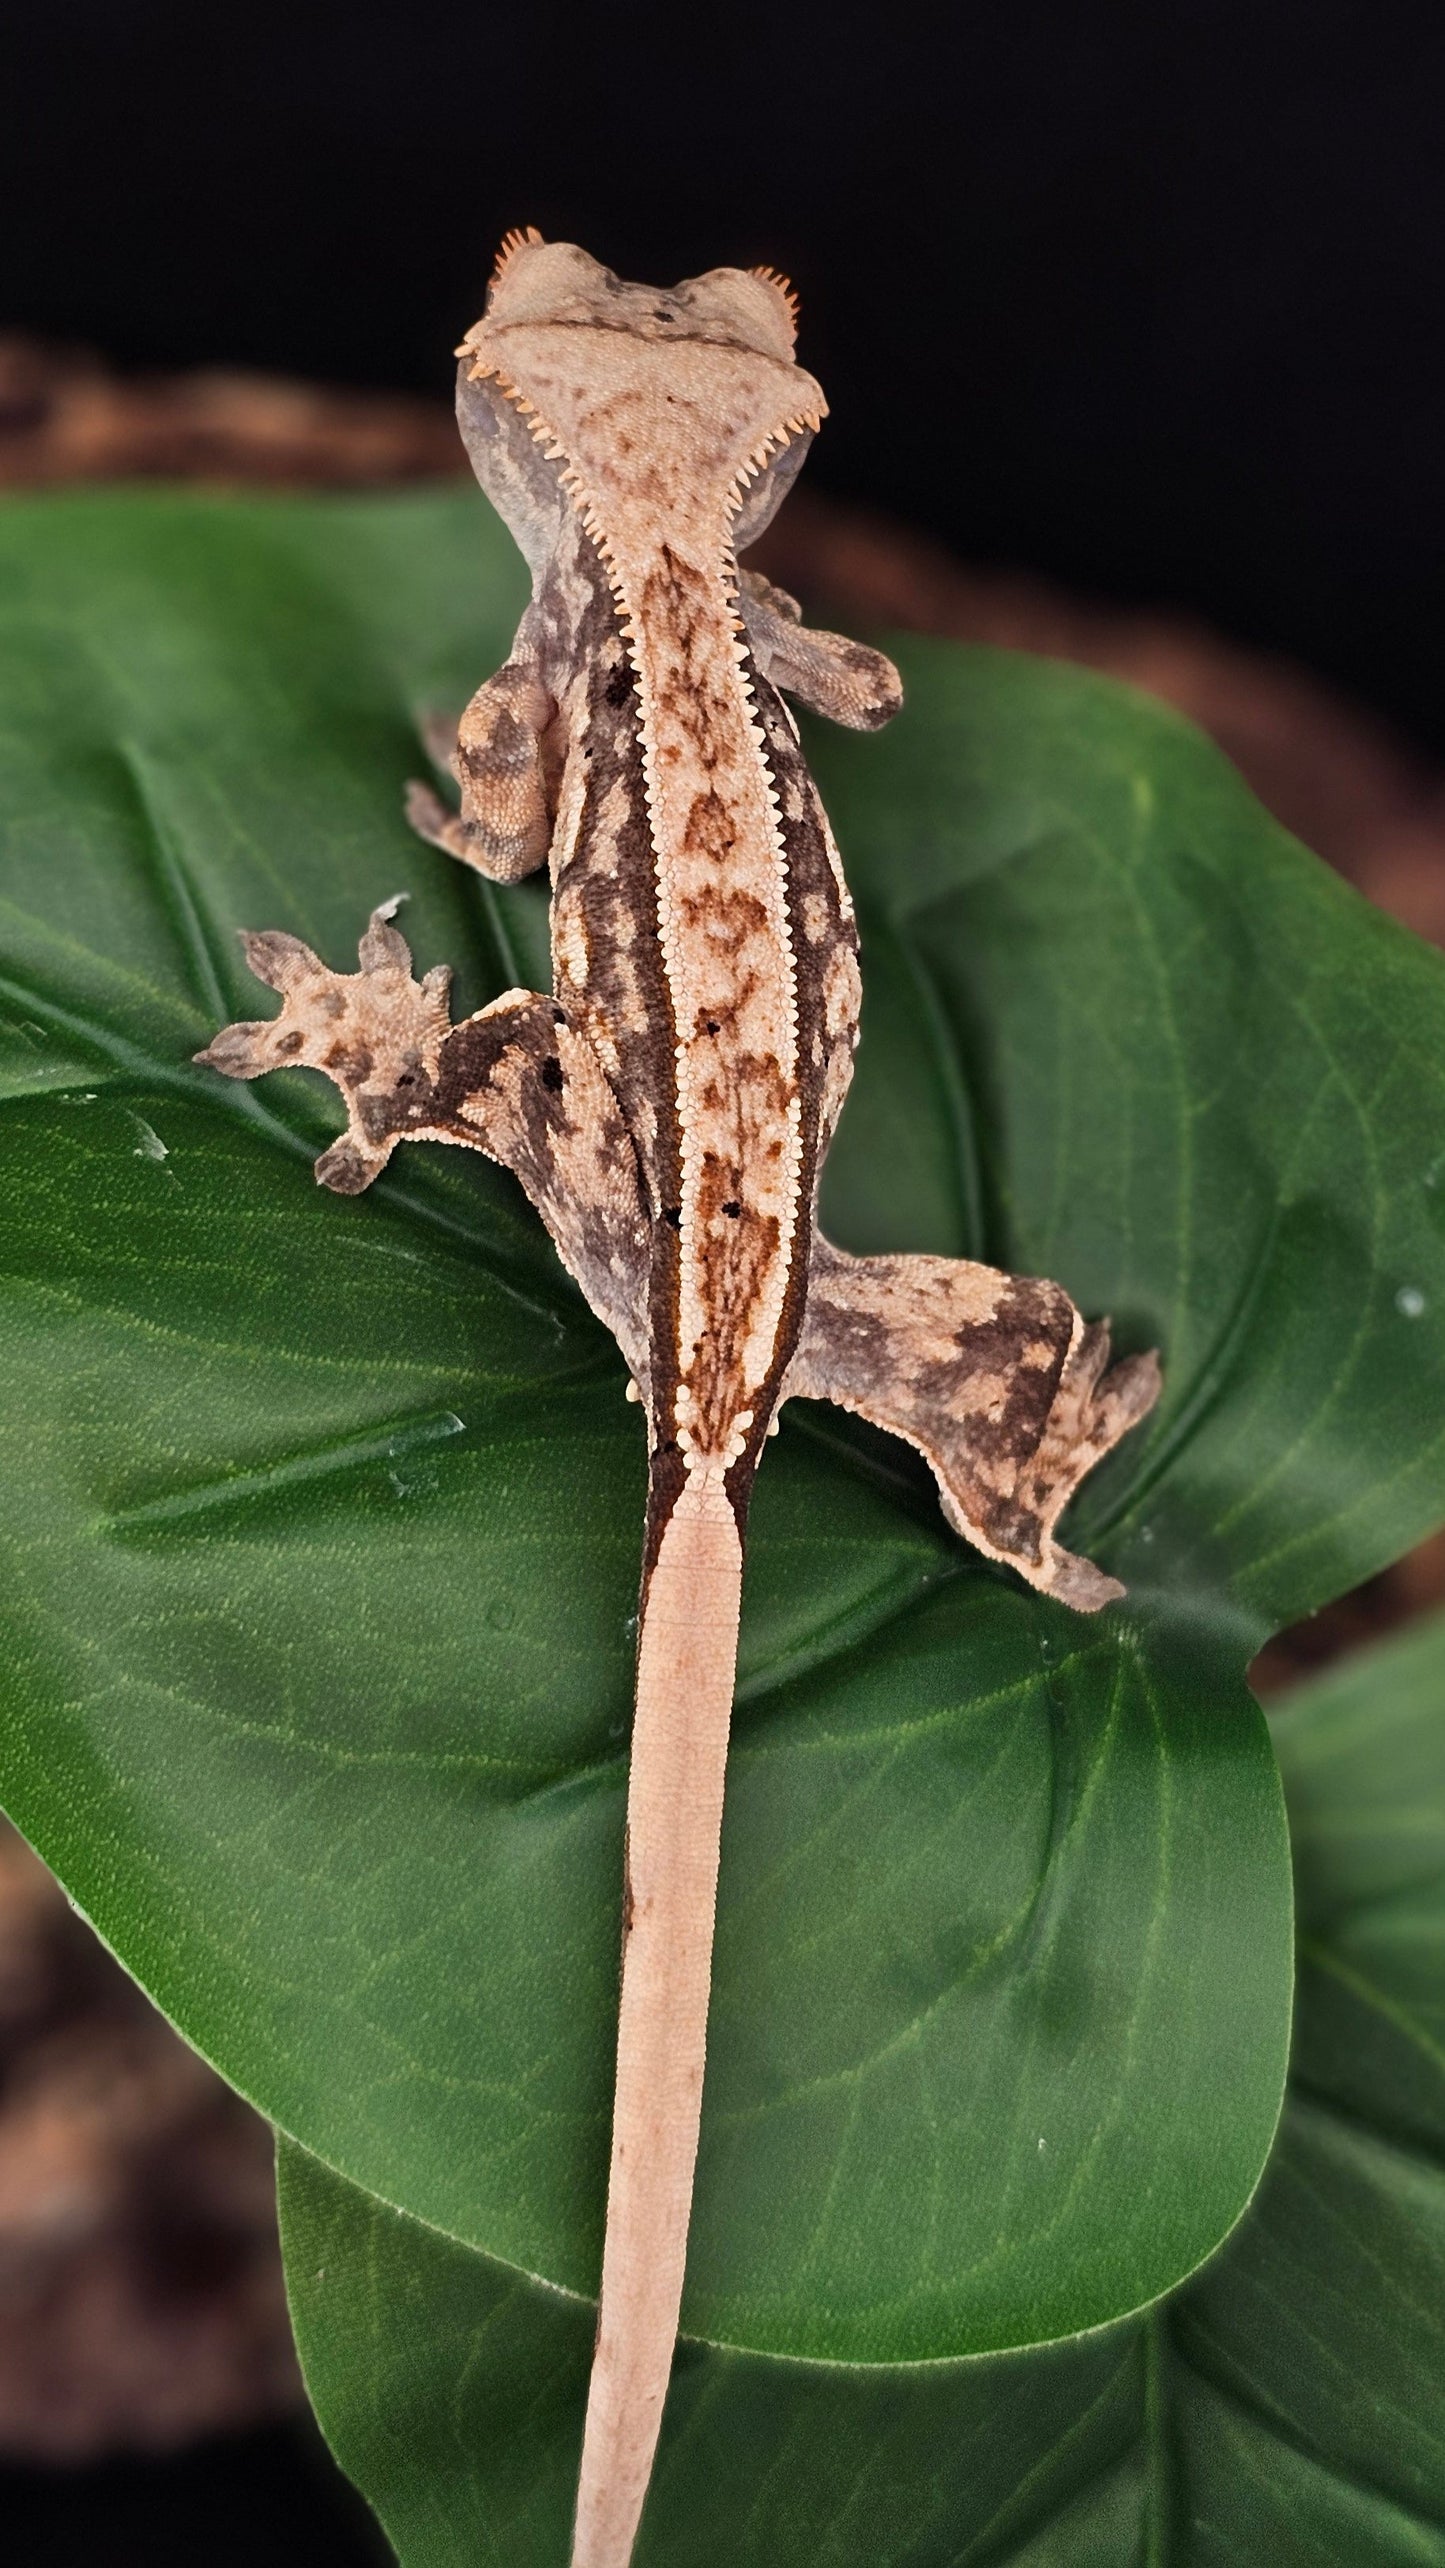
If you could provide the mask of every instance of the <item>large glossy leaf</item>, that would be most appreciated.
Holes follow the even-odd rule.
[[[1438,1378],[1445,1288],[1434,1187],[1445,1071],[1442,967],[1283,839],[1199,738],[1143,701],[1068,670],[920,645],[907,653],[910,711],[884,742],[815,742],[866,923],[867,1020],[859,1083],[829,1174],[830,1220],[846,1244],[976,1248],[1060,1280],[1167,1357],[1166,1402],[1089,1498],[1081,1537],[1131,1579],[1129,1607],[1088,1623],[1021,1593],[954,1543],[902,1449],[801,1406],[770,1453],[756,1502],[687,2323],[708,2339],[800,2355],[914,2359],[1041,2341],[1134,2309],[1197,2265],[1238,2216],[1266,2155],[1282,2083],[1290,1981],[1287,1861],[1276,1773],[1241,1668],[1267,1625],[1362,1575],[1445,1512]],[[546,969],[542,892],[493,895],[405,835],[398,809],[419,707],[457,698],[502,652],[518,600],[511,551],[479,504],[451,497],[325,507],[112,498],[12,507],[2,519],[5,854],[0,991],[9,1027],[0,1355],[6,1381],[3,1798],[76,1897],[188,2035],[311,2153],[387,2201],[513,2266],[585,2293],[598,2265],[612,2043],[630,1644],[644,1470],[621,1370],[508,1179],[464,1155],[414,1152],[359,1202],[317,1194],[305,1161],[335,1125],[331,1093],[294,1076],[240,1091],[188,1063],[216,1022],[255,1007],[232,929],[286,925],[340,962],[373,901],[408,883],[418,959],[456,963],[463,1006]]]
[[[1418,2568],[1445,2558],[1445,1627],[1445,1619],[1318,1682],[1284,1709],[1277,1724],[1297,1848],[1302,1995],[1290,2099],[1262,2193],[1232,2240],[1194,2284],[1142,2320],[1024,2356],[892,2369],[786,2364],[690,2344],[681,2351],[637,2562],[644,2568],[1159,2568]],[[406,2568],[549,2568],[565,2559],[593,2313],[401,2220],[289,2147],[281,2161],[290,2290],[308,2379],[334,2446],[378,2507]]]

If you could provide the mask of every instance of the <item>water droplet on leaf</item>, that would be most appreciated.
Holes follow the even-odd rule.
[[[158,1163],[166,1161],[170,1155],[168,1147],[150,1124],[141,1116],[127,1109],[128,1118],[140,1137],[133,1151],[133,1155]]]

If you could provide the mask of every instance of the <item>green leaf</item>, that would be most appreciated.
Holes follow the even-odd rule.
[[[687,2343],[680,2352],[636,2568],[1074,2568],[1214,2568],[1222,2561],[1296,2568],[1398,2568],[1445,2561],[1445,1869],[1445,1617],[1352,1663],[1293,1699],[1277,1721],[1298,1855],[1302,2000],[1289,2104],[1261,2194],[1229,2244],[1193,2284],[1140,2321],[1026,2355],[908,2368],[797,2365]],[[283,2224],[292,2304],[309,2385],[337,2454],[375,2504],[406,2568],[457,2568],[482,2556],[505,2568],[551,2568],[565,2558],[591,2346],[592,2311],[402,2219],[287,2146],[280,2159]]]
[[[847,817],[850,870],[886,951],[866,958],[865,1041],[882,1038],[889,1078],[846,1123],[829,1164],[826,1210],[864,1246],[910,1247],[911,1198],[881,1191],[878,1170],[923,1155],[897,1124],[929,1133],[928,1246],[1064,1277],[1083,1308],[1112,1312],[1128,1342],[1166,1347],[1166,1390],[1143,1453],[1129,1447],[1088,1488],[1073,1521],[1082,1547],[1100,1544],[1132,1592],[1216,1620],[1226,1594],[1253,1642],[1392,1559],[1439,1516],[1445,1412],[1417,1392],[1445,1342],[1445,1147],[1441,1135],[1441,965],[1265,819],[1232,770],[1183,722],[1119,688],[1047,664],[912,645],[907,719],[873,741],[815,729],[808,743],[827,799]]]
[[[546,969],[543,891],[496,895],[408,836],[399,814],[419,710],[459,699],[504,654],[521,587],[507,539],[471,498],[266,505],[145,495],[15,504],[0,514],[6,1189],[0,1267],[5,1569],[0,1799],[188,2038],[320,2161],[438,2231],[575,2293],[596,2280],[607,2145],[631,1647],[644,1471],[621,1368],[509,1179],[465,1153],[409,1152],[365,1199],[319,1196],[305,1164],[335,1128],[333,1092],[294,1073],[242,1090],[190,1065],[216,1024],[257,1006],[232,931],[286,926],[341,963],[375,900],[408,885],[417,960],[457,965],[461,1008]],[[709,2340],[801,2356],[910,2360],[1038,2343],[1137,2309],[1204,2259],[1250,2198],[1276,2122],[1289,2024],[1290,1904],[1282,1801],[1244,1661],[1270,1624],[1362,1576],[1445,1513],[1439,1378],[1445,1297],[1435,1176],[1445,1072],[1442,966],[1282,837],[1198,736],[1142,699],[1065,668],[910,644],[910,709],[886,741],[814,743],[868,931],[861,1075],[829,1173],[830,1220],[848,1246],[976,1247],[1058,1279],[1166,1359],[1166,1402],[1088,1495],[1079,1536],[1132,1582],[1128,1607],[1085,1622],[1020,1591],[949,1536],[912,1457],[822,1408],[790,1411],[757,1498],[724,1858],[714,2021],[685,2322]]]

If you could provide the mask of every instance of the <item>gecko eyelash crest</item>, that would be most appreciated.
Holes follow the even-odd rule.
[[[1123,1590],[1056,1540],[1057,1521],[1084,1476],[1152,1406],[1160,1384],[1152,1354],[1110,1365],[1107,1323],[1084,1320],[1060,1285],[935,1256],[846,1256],[818,1231],[818,1180],[851,1077],[860,1001],[856,927],[838,853],[783,696],[858,730],[877,729],[902,703],[898,673],[881,653],[803,624],[796,602],[737,562],[785,496],[827,407],[795,356],[796,296],[776,270],[723,268],[665,291],[622,281],[579,249],[516,230],[503,242],[483,315],[459,349],[458,420],[479,480],[529,561],[533,592],[505,664],[431,745],[459,787],[459,809],[413,782],[406,810],[422,838],[503,884],[550,866],[553,992],[510,991],[454,1026],[444,966],[418,981],[389,900],[374,909],[348,974],[282,930],[247,935],[250,968],[282,996],[279,1016],[226,1027],[197,1058],[235,1079],[306,1064],[335,1081],[349,1118],[315,1175],[343,1194],[364,1190],[403,1140],[450,1142],[481,1151],[514,1171],[592,1308],[616,1338],[647,1423],[650,1456],[628,1805],[621,2003],[601,2300],[577,2499],[573,2568],[626,2568],[647,2491],[679,2320],[701,2103],[721,1820],[749,1496],[766,1441],[788,1396],[835,1401],[910,1441],[931,1464],[947,1520],[966,1541],[1072,1608],[1093,1612]]]

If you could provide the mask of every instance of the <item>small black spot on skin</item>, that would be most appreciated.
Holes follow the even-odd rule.
[[[742,1208],[739,1200],[730,1200],[723,1203],[721,1208],[725,1216],[736,1219],[740,1217]]]
[[[720,1031],[718,1020],[708,1019],[705,1028],[707,1035],[714,1038]]]
[[[554,1093],[560,1092],[564,1085],[564,1075],[559,1057],[553,1053],[545,1058],[541,1067],[541,1078],[543,1086]]]
[[[681,1218],[681,1207],[663,1207],[661,1218],[675,1230],[680,1230]]]
[[[630,701],[633,691],[633,675],[629,664],[624,660],[612,671],[603,690],[605,702],[615,710]]]
[[[566,1012],[560,1007],[554,1005],[552,1012],[553,1021],[554,1025],[560,1026],[566,1023]]]

